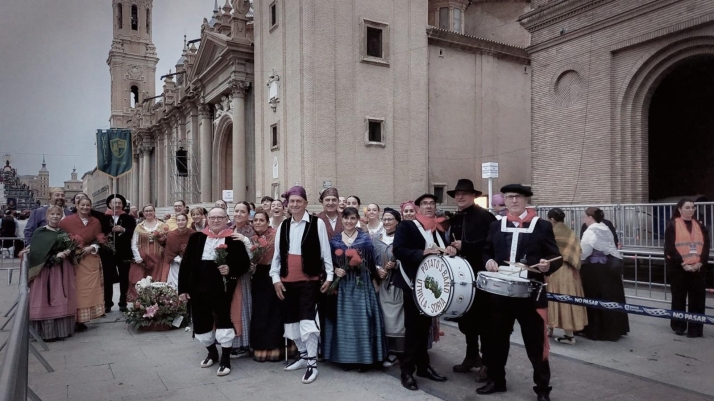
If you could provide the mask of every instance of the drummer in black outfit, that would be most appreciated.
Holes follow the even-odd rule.
[[[400,273],[396,275],[394,285],[403,290],[405,333],[405,347],[403,355],[400,359],[401,375],[401,382],[404,387],[410,390],[419,390],[413,375],[415,370],[417,376],[440,382],[447,381],[446,377],[439,375],[430,365],[429,357],[427,352],[429,331],[432,323],[432,318],[421,313],[414,301],[412,290],[412,284],[415,279],[418,268],[423,259],[429,255],[442,253],[437,249],[427,245],[427,237],[430,244],[437,246],[446,245],[446,240],[444,232],[439,220],[435,218],[436,204],[436,197],[431,194],[425,194],[416,199],[415,204],[420,208],[415,221],[403,221],[397,228],[393,244],[393,254],[401,263]],[[453,256],[457,252],[455,248],[447,246],[446,253]]]
[[[530,298],[517,298],[491,294],[491,307],[492,331],[489,338],[488,367],[488,381],[486,385],[477,389],[477,394],[489,394],[506,391],[505,366],[507,361],[510,343],[510,337],[515,319],[519,322],[525,347],[534,370],[535,391],[539,401],[549,401],[550,385],[550,368],[548,360],[548,339],[546,334],[547,306],[546,288],[541,291],[533,291]],[[562,259],[548,263],[548,260],[560,256],[551,225],[548,221],[540,220],[532,209],[526,209],[527,199],[533,195],[530,188],[516,183],[502,187],[508,213],[502,220],[491,224],[487,241],[483,254],[483,259],[487,270],[495,272],[508,261],[520,262],[530,266],[534,265],[541,273],[527,272],[528,278],[541,283],[545,283],[545,276],[552,274],[562,265]]]
[[[482,255],[491,223],[496,220],[493,214],[475,204],[475,199],[483,193],[474,189],[473,181],[466,179],[459,179],[454,190],[447,191],[448,195],[456,200],[458,210],[450,221],[449,238],[454,242],[450,244],[458,250],[458,255],[464,258],[470,265],[474,272],[474,278],[479,271],[486,271]],[[461,373],[467,372],[474,368],[482,367],[477,377],[477,381],[486,382],[486,369],[482,365],[482,359],[479,353],[479,335],[481,339],[481,351],[484,355],[488,349],[486,336],[490,330],[487,330],[489,317],[488,305],[490,301],[490,294],[477,289],[473,305],[458,321],[459,330],[465,335],[467,344],[465,357],[462,363],[453,367],[454,372]]]

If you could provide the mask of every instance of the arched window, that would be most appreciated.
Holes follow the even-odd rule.
[[[131,10],[131,29],[135,31],[139,30],[138,29],[138,9],[136,5],[132,5]]]
[[[130,100],[131,108],[134,108],[138,106],[139,102],[139,91],[138,87],[134,85],[135,86],[131,86],[131,93]]]
[[[122,4],[118,4],[117,7],[117,21],[118,29],[122,29],[123,27],[123,6]]]

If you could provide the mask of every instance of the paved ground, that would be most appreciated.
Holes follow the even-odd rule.
[[[56,371],[48,374],[31,354],[29,386],[44,400],[212,400],[368,400],[491,400],[496,401],[535,400],[531,380],[532,372],[520,342],[518,327],[512,338],[513,343],[508,364],[508,393],[483,397],[476,396],[473,374],[454,374],[450,367],[461,360],[464,348],[463,339],[458,330],[447,324],[443,326],[445,334],[430,353],[433,364],[439,372],[447,374],[449,381],[445,383],[418,381],[423,391],[411,392],[400,387],[397,367],[368,373],[346,372],[328,363],[319,364],[320,376],[314,384],[304,386],[300,381],[301,372],[283,372],[281,363],[257,363],[248,358],[233,361],[233,371],[228,377],[217,378],[214,368],[202,369],[197,365],[205,355],[204,349],[183,330],[155,333],[139,333],[126,326],[117,310],[90,325],[90,329],[69,339],[49,344],[50,351],[41,353]],[[630,315],[631,335],[616,343],[581,340],[574,346],[552,343],[553,400],[706,400],[714,397],[714,329],[708,326],[702,339],[691,339],[674,336],[665,320]],[[6,286],[6,275],[0,272],[0,311],[6,311],[16,296],[16,286]],[[8,333],[0,333],[1,342]]]

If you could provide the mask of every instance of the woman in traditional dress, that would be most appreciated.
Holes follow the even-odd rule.
[[[400,205],[402,217],[405,220],[415,220],[416,216],[417,208],[413,201],[410,200],[405,202]]]
[[[30,325],[43,340],[49,342],[74,335],[77,312],[77,297],[75,279],[75,269],[70,260],[71,254],[69,250],[60,251],[61,247],[60,234],[69,235],[58,228],[64,212],[61,207],[55,205],[48,207],[46,215],[47,225],[39,228],[35,231],[32,238],[28,260],[29,271],[28,280],[30,291]]]
[[[164,239],[169,230],[167,225],[156,218],[154,205],[145,205],[142,211],[144,215],[144,221],[137,225],[132,238],[131,246],[134,258],[129,271],[129,288],[127,294],[127,301],[132,302],[136,299],[137,295],[135,286],[137,282],[149,276],[155,281],[159,281],[162,266],[161,262],[163,250],[161,243]]]
[[[237,358],[247,355],[250,350],[250,330],[252,310],[251,281],[251,274],[245,274],[239,278],[239,282],[233,295],[231,306],[231,319],[235,327],[235,335],[231,353],[231,357]],[[249,218],[251,209],[249,203],[244,201],[236,204],[234,208],[234,213],[233,238],[243,242],[250,258],[252,259],[252,245],[251,238],[257,234],[249,223]]]
[[[175,288],[178,286],[178,277],[180,266],[189,238],[195,231],[188,227],[188,218],[186,214],[182,213],[178,213],[175,217],[177,229],[169,232],[166,236],[165,246],[163,256],[163,267],[161,273],[156,280],[167,283]]]
[[[705,284],[706,276],[706,265],[708,261],[710,246],[708,231],[701,222],[693,218],[696,210],[694,202],[689,199],[681,199],[676,206],[672,220],[668,223],[665,233],[665,252],[666,266],[671,286],[672,298],[672,310],[703,314],[705,313],[706,288]],[[677,335],[684,335],[686,330],[687,338],[703,337],[703,324],[676,320],[672,320],[670,325]]]
[[[196,207],[190,210],[190,214],[193,221],[191,224],[191,229],[195,231],[201,231],[207,227],[207,223],[206,219],[207,211],[202,207]]]
[[[580,273],[585,297],[605,301],[612,301],[622,303],[626,302],[622,280],[619,273],[622,262],[622,256],[618,250],[611,230],[603,223],[604,217],[603,211],[593,206],[585,210],[584,222],[588,225],[581,241],[582,252],[581,260],[583,261]],[[589,308],[587,309],[588,323],[583,333],[593,340],[617,341],[622,335],[626,335],[629,331],[629,323],[627,313]]]
[[[549,210],[547,216],[553,226],[556,242],[563,258],[563,266],[554,273],[548,277],[548,291],[555,293],[580,297],[584,296],[580,274],[581,258],[582,250],[577,236],[574,231],[564,224],[565,214],[559,207]],[[548,335],[552,337],[554,328],[559,328],[565,331],[564,336],[556,338],[558,342],[571,345],[575,344],[574,332],[582,330],[588,324],[586,307],[557,302],[548,302]]]
[[[380,207],[376,204],[372,203],[367,206],[366,214],[367,222],[367,228],[369,233],[372,238],[379,237],[385,232],[385,229],[379,215],[380,211]]]
[[[102,234],[101,224],[97,218],[91,216],[92,203],[89,198],[82,198],[78,205],[78,213],[67,217],[60,222],[60,228],[71,235],[81,238],[80,249],[82,253],[75,268],[75,282],[77,294],[77,308],[76,331],[80,332],[87,329],[86,323],[105,314],[104,304],[103,272],[98,252],[99,246],[95,243]]]
[[[356,366],[363,372],[376,363],[382,363],[387,355],[387,349],[384,324],[382,313],[372,280],[377,278],[374,247],[368,233],[357,230],[358,212],[354,207],[347,207],[342,214],[343,232],[335,235],[330,241],[335,269],[335,274],[339,279],[337,286],[337,310],[335,319],[327,318],[325,322],[326,335],[323,350],[324,359],[345,365],[346,370]],[[348,265],[350,258],[346,256],[350,250],[356,251],[362,259],[362,264],[357,267],[342,268]]]
[[[270,227],[276,230],[285,219],[284,208],[284,203],[280,200],[275,200],[271,202],[270,213]]]
[[[266,211],[258,210],[254,216],[253,227],[256,233],[251,239],[254,245],[263,248],[260,259],[254,261],[256,267],[252,282],[252,319],[250,329],[251,348],[253,349],[253,360],[260,362],[270,361],[274,362],[282,360],[283,340],[284,328],[280,313],[280,300],[277,296],[269,272],[274,252],[276,230],[269,226],[269,216]]]
[[[385,208],[382,219],[385,230],[380,236],[373,238],[377,266],[377,272],[380,279],[380,285],[378,295],[384,319],[385,334],[387,341],[388,358],[383,362],[383,367],[389,367],[396,363],[398,356],[402,354],[404,350],[405,331],[404,320],[403,291],[392,284],[395,277],[399,274],[397,262],[392,253],[392,245],[397,226],[401,221],[401,216],[395,209]]]

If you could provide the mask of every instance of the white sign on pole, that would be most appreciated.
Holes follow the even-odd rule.
[[[228,202],[233,202],[233,190],[223,190],[222,193],[222,198],[225,202],[230,203]]]
[[[498,163],[494,162],[485,162],[487,163],[482,163],[482,178],[486,179],[489,178],[498,178]]]

